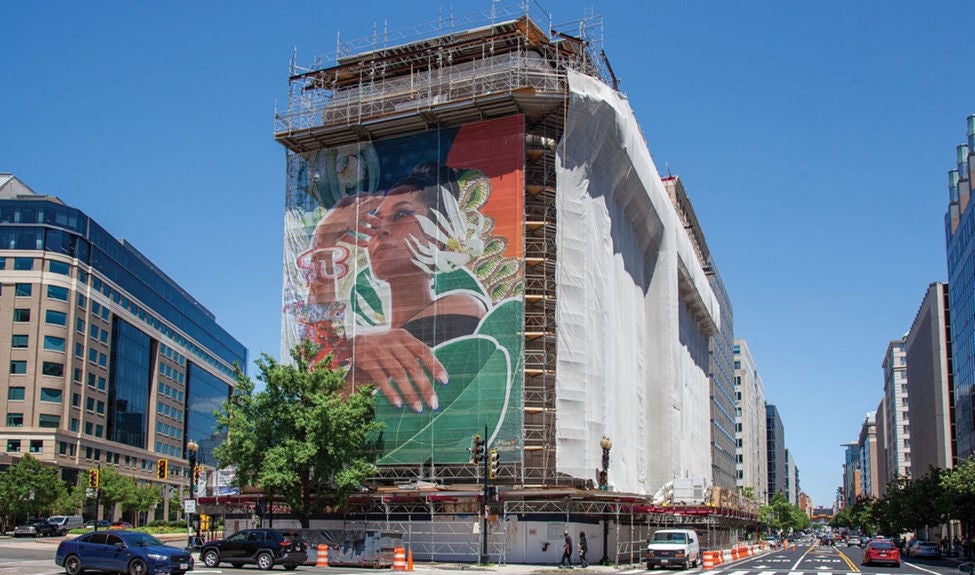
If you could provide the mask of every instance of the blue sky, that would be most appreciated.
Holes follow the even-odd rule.
[[[865,414],[878,406],[882,391],[882,361],[888,342],[907,333],[928,283],[946,280],[943,219],[947,203],[946,171],[953,167],[955,146],[965,140],[965,117],[975,111],[974,44],[965,37],[971,2],[843,1],[560,1],[546,4],[556,23],[579,19],[590,9],[604,18],[604,48],[636,113],[659,170],[682,176],[734,304],[736,336],[747,339],[766,385],[767,400],[779,408],[804,489],[818,505],[829,505],[841,480],[842,444],[855,439]],[[0,171],[12,172],[39,193],[56,195],[82,209],[116,235],[128,239],[213,312],[248,348],[252,361],[262,352],[279,354],[285,153],[273,138],[273,112],[286,106],[288,64],[296,48],[300,65],[334,50],[337,34],[346,39],[365,37],[388,22],[392,29],[431,22],[450,11],[450,3],[359,0],[355,2],[31,2],[0,0]],[[489,0],[454,2],[455,15],[488,10]]]

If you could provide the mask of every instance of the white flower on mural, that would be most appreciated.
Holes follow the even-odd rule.
[[[484,243],[482,236],[485,232],[486,222],[484,216],[474,210],[469,214],[461,209],[455,197],[447,190],[441,188],[441,203],[445,213],[431,209],[436,222],[423,215],[415,215],[417,220],[427,237],[422,239],[412,236],[407,244],[414,257],[413,261],[418,267],[431,274],[453,271],[484,254]]]

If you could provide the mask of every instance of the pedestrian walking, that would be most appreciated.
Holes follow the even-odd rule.
[[[563,553],[562,558],[560,563],[560,567],[566,566],[571,569],[572,567],[571,557],[572,551],[572,541],[571,537],[568,532],[569,531],[564,531],[564,538]]]
[[[579,561],[580,565],[584,568],[588,567],[588,562],[586,556],[588,548],[585,532],[580,531],[579,535],[578,548],[578,553]]]

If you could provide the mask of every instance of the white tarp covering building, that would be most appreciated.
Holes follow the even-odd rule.
[[[559,226],[557,319],[558,333],[557,402],[558,471],[586,478],[599,463],[601,435],[612,438],[610,482],[615,490],[647,494],[673,478],[710,477],[709,386],[707,372],[707,337],[718,328],[719,308],[691,244],[666,193],[635,118],[626,100],[599,80],[570,70],[568,110],[557,162],[558,192],[556,201]]]

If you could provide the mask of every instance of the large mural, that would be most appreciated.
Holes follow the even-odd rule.
[[[286,350],[306,339],[322,348],[316,362],[331,358],[332,367],[344,370],[348,391],[362,385],[374,386],[376,415],[383,423],[381,465],[467,463],[472,435],[487,433],[490,448],[498,449],[503,461],[520,460],[522,443],[523,329],[523,267],[524,119],[516,116],[408,136],[327,148],[304,154],[289,154],[289,178],[286,210],[283,345]]]

